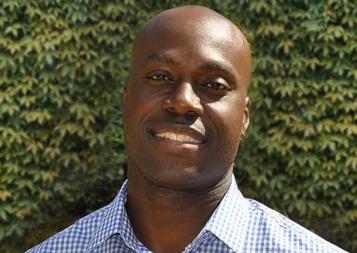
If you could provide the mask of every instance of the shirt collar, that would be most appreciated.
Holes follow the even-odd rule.
[[[195,242],[201,241],[206,235],[205,231],[209,231],[226,244],[230,248],[237,252],[241,252],[243,248],[248,229],[249,219],[249,208],[246,201],[238,189],[234,176],[232,176],[232,182],[226,194],[201,232],[192,244],[196,244]],[[125,209],[125,205],[127,198],[127,181],[126,181],[116,197],[108,206],[102,221],[94,233],[89,245],[88,251],[98,246],[114,234],[120,234],[121,237],[126,245],[130,248],[136,250],[146,248],[136,238],[132,228]]]
[[[211,217],[205,227],[206,230],[211,232],[219,239],[224,242],[227,246],[236,252],[243,252],[243,248],[245,243],[248,232],[249,220],[249,208],[248,204],[246,200],[238,189],[236,181],[233,175],[232,180],[230,187],[219,205],[216,209]]]
[[[127,198],[127,181],[125,181],[116,197],[108,206],[102,221],[99,226],[94,233],[88,248],[89,251],[93,249],[115,234],[120,234],[120,235],[124,242],[128,247],[133,249],[137,249],[142,246],[136,238],[135,236],[128,217],[126,212],[125,205]]]

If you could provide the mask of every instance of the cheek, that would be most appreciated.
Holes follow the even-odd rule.
[[[240,133],[242,128],[243,122],[244,100],[239,97],[227,97],[219,101],[213,103],[207,104],[207,107],[206,107],[210,122],[212,122],[217,133],[218,133],[218,137],[225,137],[231,139],[236,139],[240,137]]]
[[[126,109],[124,114],[123,115],[124,120],[128,122],[129,124],[129,121],[131,126],[128,127],[138,126],[137,124],[142,122],[152,110],[153,106],[157,103],[155,99],[147,92],[145,92],[145,89],[141,89],[141,85],[135,85],[135,87],[133,87],[128,91],[126,105]]]
[[[125,103],[125,109],[123,112],[123,127],[125,148],[130,156],[136,156],[138,151],[140,150],[140,144],[145,136],[145,125],[144,123],[147,116],[151,110],[150,99],[142,92],[138,91],[138,88],[133,88],[128,91]]]

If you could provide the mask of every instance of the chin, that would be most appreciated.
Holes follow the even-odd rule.
[[[192,166],[183,166],[179,167],[176,163],[176,165],[166,165],[163,167],[156,166],[151,169],[147,168],[142,173],[146,179],[156,186],[163,188],[175,190],[188,191],[195,191],[204,189],[215,185],[221,181],[224,177],[225,173],[222,171],[209,170],[207,167],[204,169],[200,169],[200,167]]]
[[[184,167],[177,168],[177,166],[173,167],[168,166],[162,169],[157,169],[160,167],[155,167],[155,169],[148,169],[151,171],[142,171],[146,179],[155,185],[159,187],[178,190],[188,190],[196,185],[198,180],[201,176],[197,172],[197,168],[192,167],[188,167],[182,168]]]

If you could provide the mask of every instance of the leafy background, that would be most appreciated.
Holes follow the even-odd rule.
[[[161,10],[188,3],[203,4],[223,14],[241,27],[252,44],[255,69],[249,93],[253,101],[251,127],[236,159],[236,175],[243,192],[290,217],[350,252],[357,249],[357,165],[357,3],[353,0],[295,0],[290,1],[276,0],[267,1],[255,0],[226,1],[212,0],[201,1],[75,0],[1,0],[0,8],[0,252],[21,252],[70,224],[76,219],[110,202],[125,177],[125,158],[119,109],[120,90],[127,75],[131,44],[140,26]]]

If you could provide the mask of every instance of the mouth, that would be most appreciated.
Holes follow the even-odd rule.
[[[178,143],[184,144],[199,145],[204,144],[206,141],[203,135],[191,129],[170,130],[160,129],[152,130],[154,129],[149,129],[149,133],[154,137],[158,138],[162,140],[171,141]]]
[[[170,132],[163,132],[165,133],[157,134],[156,133],[156,137],[163,138],[168,140],[175,141],[183,143],[194,144],[202,144],[202,141],[195,139],[188,135],[178,133]]]

